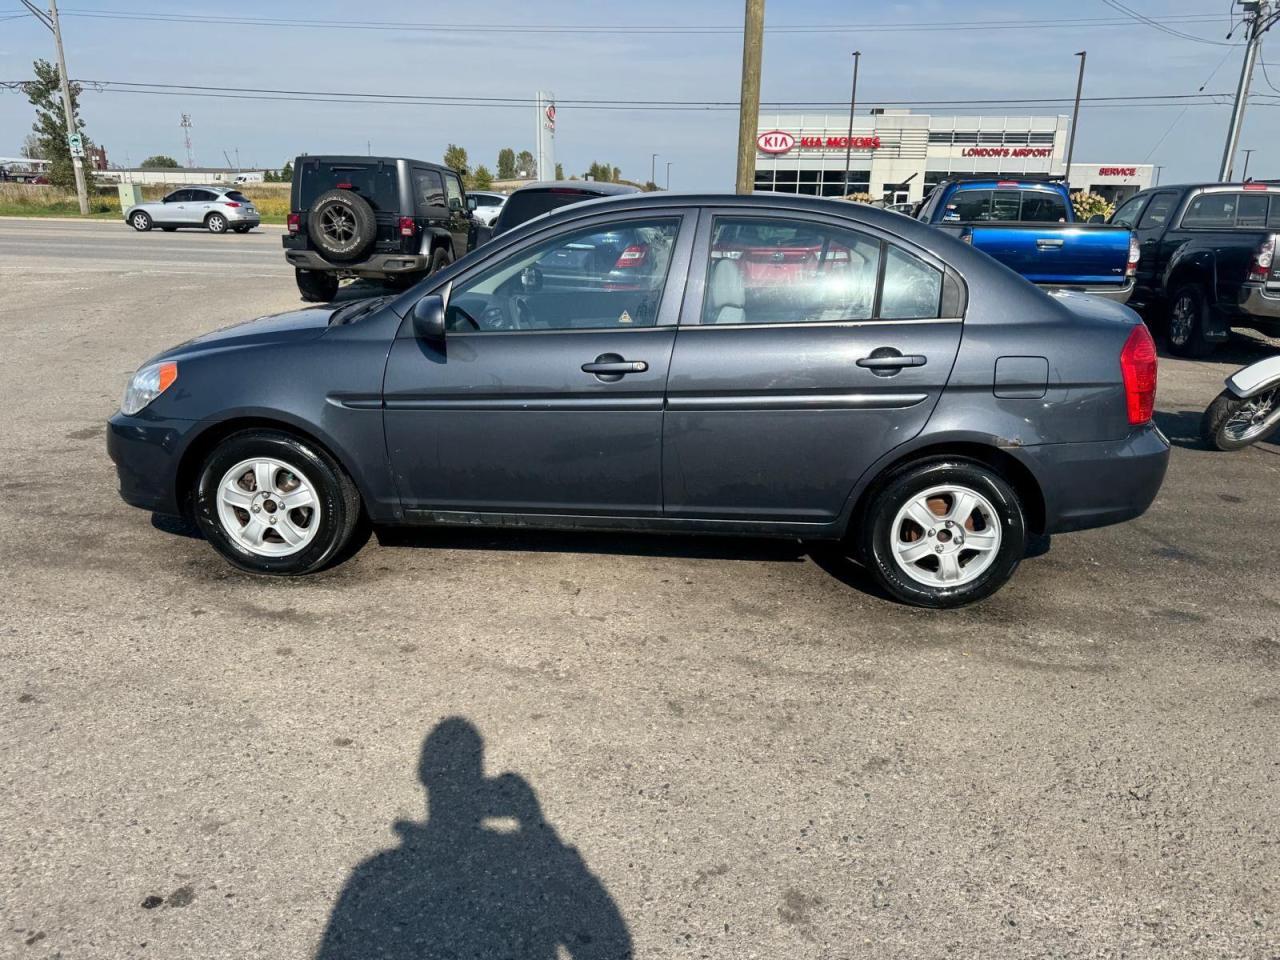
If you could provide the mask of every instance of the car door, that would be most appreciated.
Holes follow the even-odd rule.
[[[191,199],[187,205],[187,222],[193,224],[201,224],[208,213],[213,210],[218,199],[218,195],[211,191],[202,189],[191,189]]]
[[[446,337],[437,343],[417,339],[407,320],[390,350],[384,386],[384,423],[390,461],[407,516],[425,518],[461,513],[650,516],[661,515],[661,446],[664,390],[692,241],[692,213],[674,209],[593,216],[550,227],[514,247],[483,259],[447,286]],[[623,232],[647,238],[644,256],[606,262],[581,252],[606,249],[609,238]]]
[[[1169,251],[1163,249],[1162,241],[1171,224],[1179,196],[1176,191],[1158,191],[1151,196],[1133,230],[1139,244],[1140,255],[1136,275],[1136,285],[1143,291],[1160,291],[1162,274]]]
[[[155,222],[170,225],[179,225],[184,223],[186,201],[191,191],[185,189],[181,189],[166,195],[156,212],[153,218]]]
[[[444,177],[448,211],[448,229],[452,237],[453,253],[454,259],[458,259],[466,254],[468,247],[468,232],[471,226],[469,214],[461,184],[457,176],[453,174],[445,174]]]
[[[749,212],[724,209],[702,218],[669,376],[663,450],[665,513],[670,517],[824,524],[838,518],[856,481],[874,461],[922,430],[948,378],[962,333],[960,282],[936,257],[889,234],[840,220],[791,212]]]

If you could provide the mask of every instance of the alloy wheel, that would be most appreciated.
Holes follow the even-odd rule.
[[[1170,314],[1169,331],[1170,341],[1181,346],[1189,341],[1193,329],[1195,312],[1195,301],[1189,294],[1185,294],[1176,300]]]
[[[223,475],[216,492],[217,513],[223,530],[238,546],[255,555],[265,557],[286,557],[302,551],[315,538],[320,524],[320,506],[315,486],[299,469],[283,461],[266,456],[238,462]]]
[[[1280,419],[1280,386],[1270,391],[1251,398],[1240,405],[1222,426],[1223,434],[1233,442],[1247,443],[1262,435],[1274,426]]]
[[[983,495],[968,487],[949,484],[932,487],[914,496],[896,514],[890,534],[890,542],[894,559],[901,570],[916,582],[935,588],[952,588],[976,581],[992,564],[998,555],[1002,539],[999,516],[991,502]]]
[[[320,218],[320,227],[325,236],[337,244],[345,244],[354,239],[356,232],[356,224],[354,216],[347,210],[339,204],[332,204],[323,211]]]

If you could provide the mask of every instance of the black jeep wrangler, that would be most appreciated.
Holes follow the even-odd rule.
[[[459,175],[442,165],[404,158],[356,156],[302,156],[295,159],[286,236],[282,240],[288,262],[294,265],[298,287],[304,300],[318,302],[333,300],[342,276],[378,279],[397,284],[409,284],[465,255],[474,243],[473,217]]]

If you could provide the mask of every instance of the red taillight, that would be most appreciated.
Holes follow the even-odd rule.
[[[1248,182],[1243,185],[1243,189],[1247,191],[1264,191],[1268,189],[1267,184],[1260,183]]]
[[[1276,234],[1267,237],[1255,250],[1249,272],[1249,279],[1265,281],[1268,277],[1273,263],[1276,245]]]
[[[1137,267],[1140,259],[1140,246],[1136,237],[1131,235],[1128,260],[1125,273],[1126,278],[1132,278],[1136,276]]]
[[[1121,352],[1120,361],[1125,390],[1129,423],[1136,425],[1144,424],[1152,420],[1157,382],[1157,356],[1154,342],[1145,324],[1139,322],[1132,330]]]
[[[415,232],[415,222],[413,217],[404,216],[399,218],[398,225],[400,235],[404,237],[412,237]]]
[[[648,247],[642,244],[634,244],[627,247],[618,258],[614,265],[614,269],[634,269],[643,265],[647,257]]]
[[[242,205],[238,202],[232,201],[225,201],[224,205],[230,208],[238,208]]]
[[[287,229],[289,233],[294,234],[298,233],[300,229],[300,214],[298,213],[292,212],[287,215]]]

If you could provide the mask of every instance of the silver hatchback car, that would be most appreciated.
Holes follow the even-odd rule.
[[[260,225],[260,214],[252,201],[236,189],[212,186],[191,186],[175,190],[159,201],[152,201],[132,206],[125,212],[124,221],[139,231],[148,231],[154,226],[170,232],[180,228],[202,228],[214,233],[236,232],[244,233]]]

